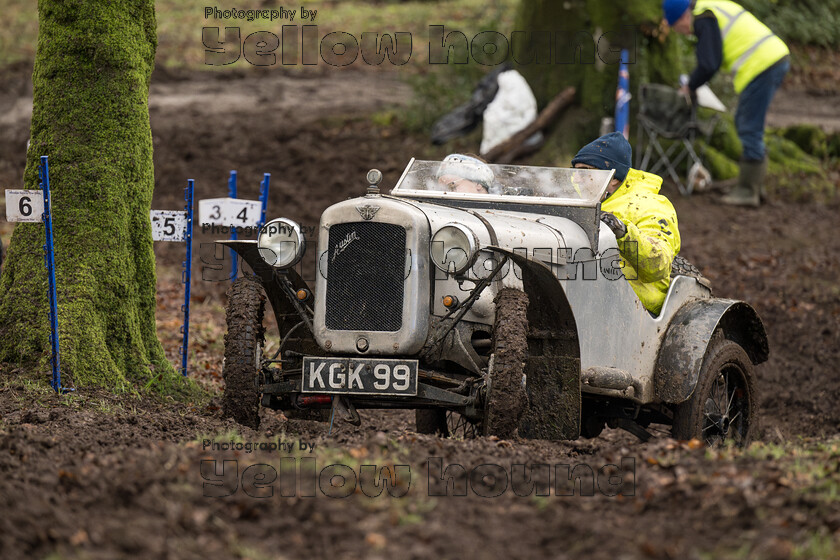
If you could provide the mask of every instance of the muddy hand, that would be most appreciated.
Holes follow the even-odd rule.
[[[621,238],[627,233],[627,229],[624,223],[612,213],[608,212],[601,212],[601,221],[605,223],[613,232],[617,240]]]

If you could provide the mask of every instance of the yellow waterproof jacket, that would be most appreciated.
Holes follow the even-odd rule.
[[[679,252],[681,244],[676,213],[674,207],[666,197],[658,194],[662,184],[662,177],[631,168],[621,186],[601,204],[602,211],[614,213],[625,225],[628,232],[616,242],[622,259],[623,273],[645,308],[657,315],[660,311],[670,284],[671,262]]]

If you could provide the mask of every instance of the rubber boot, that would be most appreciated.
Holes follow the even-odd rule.
[[[768,201],[768,196],[766,188],[766,184],[765,180],[767,167],[767,161],[766,156],[762,163],[762,172],[760,184],[760,203],[764,203]]]
[[[738,185],[732,192],[720,198],[720,202],[724,204],[731,205],[759,207],[761,200],[760,195],[763,185],[766,168],[766,160],[760,161],[741,161]]]

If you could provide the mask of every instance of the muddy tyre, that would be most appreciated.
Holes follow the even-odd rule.
[[[264,338],[263,320],[266,297],[263,288],[254,277],[244,277],[236,280],[228,291],[228,303],[226,311],[227,331],[224,338],[225,344],[223,374],[225,385],[222,401],[223,416],[232,418],[238,423],[256,429],[259,424],[259,415],[260,395],[258,389],[258,376]]]
[[[672,261],[671,270],[671,277],[681,275],[698,278],[703,277],[701,271],[687,259],[680,255],[676,255]]]
[[[515,436],[521,419],[528,406],[528,400],[523,381],[528,354],[528,344],[527,340],[528,324],[527,318],[528,296],[522,291],[505,287],[496,298],[496,316],[494,325],[492,365],[489,374],[486,402],[486,410],[483,431],[485,435],[506,438]]]
[[[696,438],[711,446],[721,445],[726,441],[732,441],[739,446],[746,446],[752,438],[757,418],[757,405],[754,384],[754,367],[749,357],[741,346],[718,333],[712,340],[706,352],[694,392],[690,398],[676,407],[672,431],[673,438],[684,440]]]
[[[698,268],[681,255],[676,255],[672,261],[670,277],[673,278],[677,276],[685,276],[695,278],[701,285],[705,286],[711,290],[711,283],[702,273],[699,268]]]
[[[446,424],[449,438],[462,439],[474,439],[482,435],[483,431],[481,422],[477,422],[457,412],[448,411],[446,414]]]

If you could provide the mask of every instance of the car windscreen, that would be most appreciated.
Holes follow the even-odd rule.
[[[392,192],[395,196],[476,200],[531,204],[544,204],[593,207],[600,201],[613,174],[613,170],[578,169],[486,164],[472,160],[439,162],[412,159]]]

